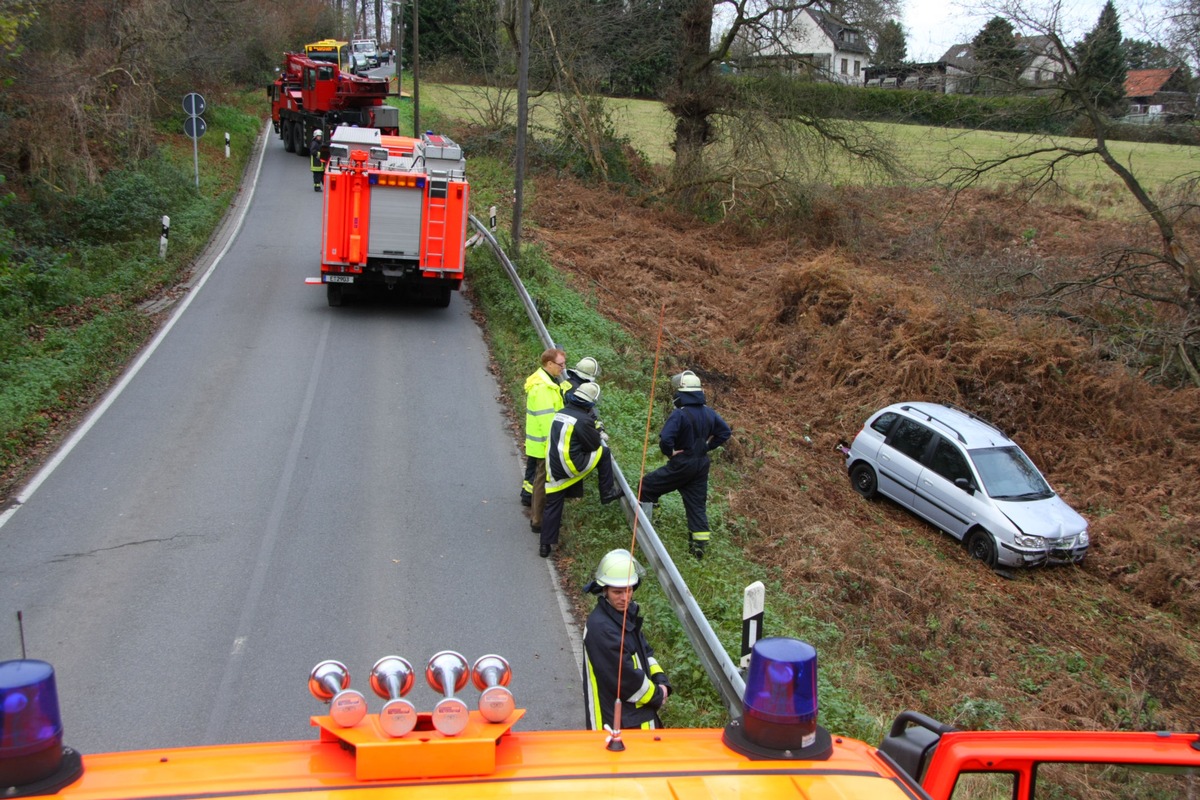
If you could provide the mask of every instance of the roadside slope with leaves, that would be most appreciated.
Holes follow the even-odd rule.
[[[839,663],[867,663],[873,668],[829,677],[841,687],[877,700],[881,720],[905,707],[924,709],[962,726],[995,726],[1195,729],[1200,690],[1200,649],[1193,634],[1200,612],[1197,578],[1200,549],[1200,391],[1158,389],[1124,370],[1066,327],[1031,314],[992,283],[996,274],[1027,262],[1069,265],[1100,251],[1111,239],[1154,235],[1070,206],[1022,206],[998,193],[964,196],[948,218],[936,215],[945,199],[904,189],[843,198],[800,230],[747,232],[730,225],[713,226],[643,206],[617,194],[548,179],[539,182],[531,235],[580,291],[652,349],[663,310],[663,349],[672,360],[702,374],[710,401],[736,428],[735,438],[722,452],[713,491],[727,497],[739,545],[791,594],[768,602],[802,606],[807,614],[841,630]],[[836,442],[851,439],[873,409],[903,399],[945,401],[971,409],[1013,434],[1064,497],[1091,520],[1093,551],[1080,568],[1040,569],[1002,577],[968,558],[959,543],[885,501],[865,502],[850,490]]]

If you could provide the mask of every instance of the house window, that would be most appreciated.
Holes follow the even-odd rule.
[[[861,66],[861,62],[858,60],[854,60],[854,66],[853,75],[856,77],[860,76]]]
[[[848,74],[848,59],[841,59],[840,70],[841,74]]]

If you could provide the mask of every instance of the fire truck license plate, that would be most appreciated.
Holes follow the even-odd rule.
[[[325,283],[353,283],[353,276],[347,275],[325,275]]]

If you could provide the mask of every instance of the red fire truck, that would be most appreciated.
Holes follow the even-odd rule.
[[[326,286],[328,305],[340,306],[347,295],[377,289],[399,290],[422,298],[441,308],[449,305],[452,292],[462,286],[470,198],[461,148],[448,137],[427,132],[418,139],[384,134],[379,129],[340,126],[331,137],[325,174],[320,276],[305,279],[308,284]]]

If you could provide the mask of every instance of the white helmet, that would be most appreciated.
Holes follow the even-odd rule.
[[[322,138],[323,136],[323,132],[321,129],[317,129],[313,134],[315,138]]]
[[[697,392],[702,391],[700,378],[690,370],[686,370],[671,377],[671,382],[673,389],[677,392]]]
[[[636,587],[645,573],[644,568],[634,559],[629,551],[624,549],[617,549],[609,552],[601,559],[595,571],[594,582],[598,587]]]
[[[584,357],[574,366],[573,372],[582,378],[588,381],[595,381],[600,375],[600,368],[596,359],[589,357]]]
[[[601,393],[598,383],[592,382],[587,382],[582,384],[570,393],[576,402],[590,405],[597,403]]]

